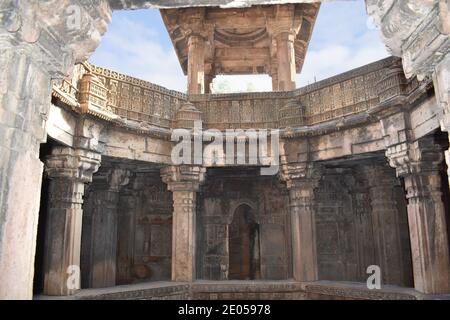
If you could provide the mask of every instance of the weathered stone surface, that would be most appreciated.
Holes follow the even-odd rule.
[[[293,278],[298,281],[313,281],[318,280],[317,255],[317,251],[316,242],[317,238],[315,216],[314,200],[315,194],[314,189],[317,188],[321,175],[320,170],[311,163],[288,163],[283,164],[282,178],[286,183],[289,190],[289,200],[291,220],[292,244]]]
[[[434,76],[434,84],[437,98],[438,102],[443,110],[443,116],[441,120],[441,127],[442,131],[449,133],[449,140],[450,138],[450,54],[447,54],[443,61],[436,67],[436,72]],[[447,165],[449,180],[450,178],[450,150],[447,150],[445,156]],[[450,186],[450,179],[449,181],[449,188]]]
[[[107,167],[100,170],[99,174],[95,175],[93,184],[90,187],[90,191],[87,193],[83,211],[81,267],[83,271],[82,278],[82,288],[94,288],[111,287],[116,285],[116,278],[118,231],[118,221],[119,193],[122,188],[129,183],[130,172],[125,169]]]
[[[162,281],[171,279],[172,228],[172,219],[173,201],[171,192],[167,190],[167,186],[162,181],[160,175],[160,166],[139,162],[124,162],[113,158],[114,165],[125,169],[131,173],[130,182],[119,191],[118,210],[118,223],[117,262],[117,285],[127,284],[148,281]],[[95,192],[95,188],[91,188],[90,192]]]
[[[372,211],[371,209],[373,236],[373,240],[375,252],[375,264],[381,267],[382,284],[397,285],[411,285],[410,278],[411,264],[407,262],[411,260],[409,241],[405,243],[404,231],[407,231],[407,215],[404,196],[396,191],[401,188],[400,181],[396,178],[395,171],[384,164],[381,165],[375,165],[364,168],[365,179],[368,183]]]
[[[80,149],[73,149],[65,147],[54,148],[46,161],[46,173],[50,180],[48,209],[45,246],[46,254],[44,260],[44,294],[49,295],[70,295],[80,289],[80,258],[81,254],[82,208],[85,184],[91,182],[93,174],[98,170],[100,163],[100,155]]]
[[[433,73],[435,68],[443,59],[450,47],[449,28],[449,5],[447,0],[433,0],[429,1],[413,0],[400,1],[366,0],[368,14],[372,16],[376,25],[381,29],[382,39],[389,49],[391,50],[392,54],[403,58],[405,74],[409,78],[414,75],[418,75],[422,78]]]
[[[247,278],[265,280],[286,279],[291,277],[290,256],[290,228],[288,208],[288,195],[284,185],[279,182],[276,177],[267,177],[259,176],[258,169],[239,169],[229,170],[217,168],[210,168],[205,184],[201,188],[198,198],[197,215],[197,251],[198,255],[197,264],[197,278],[208,280],[226,280]],[[246,241],[252,237],[240,236],[239,226],[241,230],[247,227],[255,229],[253,236],[258,239],[251,247]],[[239,261],[244,260],[240,256],[240,251],[247,251],[247,261],[261,266],[251,271],[240,265]],[[238,222],[240,215],[247,209],[247,221],[241,221],[240,226]],[[240,245],[243,249],[237,250]]]
[[[273,91],[289,91],[295,89],[295,74],[301,72],[310,38],[319,9],[320,3],[312,4],[287,4],[276,6],[256,6],[243,9],[199,8],[175,9],[161,10],[162,16],[170,35],[182,68],[184,72],[188,77],[188,94],[202,94],[206,92],[208,85],[216,75],[225,74],[270,74],[273,78]]]
[[[0,80],[0,134],[2,138],[0,144],[0,253],[0,280],[3,284],[0,288],[0,297],[14,299],[28,299],[32,297],[33,266],[37,220],[39,207],[40,188],[42,176],[43,164],[38,160],[39,150],[39,143],[45,139],[45,132],[42,124],[45,120],[50,102],[50,86],[44,85],[51,82],[49,76],[38,64],[34,62],[21,50],[15,51],[12,47],[4,45],[0,50],[0,60],[3,70]]]
[[[99,43],[101,36],[106,30],[106,26],[110,19],[109,5],[105,1],[87,2],[80,3],[71,1],[33,1],[21,2],[6,0],[0,4],[0,21],[1,65],[5,67],[0,80],[0,105],[1,115],[0,126],[3,134],[0,182],[1,195],[0,200],[0,258],[1,282],[0,297],[22,299],[31,298],[37,217],[42,171],[42,165],[38,159],[39,144],[46,139],[44,127],[50,105],[51,79],[61,78],[71,70],[75,62],[80,62],[88,57]],[[70,29],[65,16],[60,14],[74,4],[78,6],[81,22],[80,29]],[[21,193],[28,194],[26,201],[18,199]]]
[[[84,290],[70,299],[77,300],[131,300],[135,299],[144,300],[273,300],[277,299],[286,300],[434,300],[449,299],[445,296],[430,296],[419,293],[413,289],[390,286],[384,287],[380,290],[369,290],[365,284],[350,282],[321,281],[301,283],[289,280],[287,281],[230,281],[226,282],[220,281],[202,281],[189,284],[185,283],[163,282],[124,286],[119,289],[115,288]],[[46,300],[55,298],[39,296],[39,299]]]
[[[397,169],[397,174],[405,179],[406,196],[408,200],[408,213],[415,287],[418,291],[431,294],[448,293],[450,289],[450,272],[449,247],[445,207],[442,199],[440,167],[443,161],[443,151],[431,136],[411,143],[404,143],[402,149],[395,152],[388,150],[387,154],[391,161],[391,165]]]
[[[376,152],[385,150],[391,164],[404,179],[407,195],[415,284],[417,290],[428,293],[448,292],[450,285],[445,206],[441,196],[441,173],[442,152],[430,139],[440,123],[443,130],[448,130],[449,2],[443,0],[421,1],[417,0],[397,1],[367,0],[368,13],[377,18],[385,42],[395,55],[403,57],[404,77],[397,62],[386,61],[291,92],[274,94],[190,96],[206,127],[223,130],[231,128],[283,128],[284,149],[284,177],[290,190],[292,223],[293,266],[287,266],[280,244],[286,231],[277,215],[264,218],[259,237],[268,240],[261,245],[261,273],[263,277],[281,278],[286,272],[301,280],[317,280],[315,213],[317,200],[313,195],[319,179],[310,170],[318,161],[325,162],[334,170],[348,160],[374,157]],[[35,1],[21,2],[6,0],[0,6],[0,63],[6,68],[0,77],[0,130],[2,134],[0,165],[0,298],[30,298],[33,273],[33,260],[42,165],[38,159],[39,144],[45,140],[45,128],[50,105],[51,79],[60,79],[70,72],[74,63],[88,58],[98,44],[110,20],[111,9],[163,6],[162,1]],[[99,154],[159,164],[170,164],[170,129],[174,127],[177,111],[188,97],[139,80],[96,67],[91,70],[76,70],[74,78],[55,87],[49,134],[70,147],[49,162],[49,174],[53,176],[50,209],[49,229],[59,231],[48,233],[47,280],[46,291],[52,294],[72,294],[65,285],[67,265],[79,263],[80,221],[83,189],[98,165]],[[134,223],[135,212],[143,212],[153,191],[142,183],[135,183],[118,196],[104,193],[105,210],[115,211],[113,202],[126,212],[119,220],[125,226],[119,234],[119,256],[132,259],[118,264],[126,282],[153,278],[147,274],[149,265],[157,271],[153,279],[167,279],[168,250],[163,250],[154,243],[167,242],[169,222],[159,225],[146,222],[147,214]],[[192,281],[195,277],[196,212],[217,206],[214,201],[197,210],[196,201],[204,168],[178,167],[165,170],[164,178],[174,195],[172,277]],[[344,208],[354,201],[358,212],[372,195],[371,213],[376,229],[373,238],[399,238],[386,213],[394,213],[392,197],[386,196],[381,202],[381,184],[368,184],[368,190],[354,194],[352,188],[342,188],[343,204],[334,208]],[[283,63],[270,66],[275,89],[291,90],[295,51],[291,31],[285,29],[279,34],[278,49]],[[227,253],[219,246],[226,243],[226,227],[212,223],[204,232],[218,244],[218,257],[210,257],[211,273],[227,279]],[[355,275],[370,258],[358,256],[358,262],[349,246],[345,256],[345,277]],[[195,3],[216,6],[240,7],[252,4],[279,4],[285,1],[207,1]],[[402,250],[394,248],[379,258],[382,265],[397,265]],[[343,288],[312,287],[313,295],[334,297]],[[211,69],[197,67],[203,76],[200,87],[212,81]],[[80,14],[81,24],[74,30],[70,20],[72,9]],[[312,20],[309,26],[302,24],[299,36],[307,43]],[[194,6],[192,1],[178,2],[165,2],[165,6]],[[401,276],[389,267],[386,277],[396,282]],[[369,222],[367,217],[354,225],[364,231]],[[432,97],[429,76],[433,76],[436,98]],[[244,298],[245,294],[240,292],[219,297]],[[135,243],[126,235],[136,229]],[[340,231],[351,234],[348,222]],[[112,259],[113,243],[105,249]],[[80,96],[77,102],[78,82],[82,78]],[[232,56],[228,50],[218,50],[218,54]],[[263,292],[262,297],[283,297]],[[305,292],[285,296],[305,297]],[[130,255],[129,247],[137,248],[135,255]],[[115,228],[112,219],[106,227]],[[367,296],[359,291],[353,297]],[[174,295],[187,296],[178,290]]]
[[[194,281],[196,272],[195,270],[196,262],[195,254],[196,250],[196,207],[197,193],[202,182],[203,184],[205,177],[205,169],[200,167],[190,166],[173,166],[162,169],[161,173],[163,181],[168,185],[168,189],[173,193],[173,211],[172,266],[172,281]]]

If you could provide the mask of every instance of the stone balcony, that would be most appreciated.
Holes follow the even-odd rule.
[[[335,129],[343,126],[353,117],[359,115],[366,119],[381,108],[405,104],[408,98],[413,99],[425,92],[424,88],[430,85],[430,79],[420,82],[415,78],[408,80],[404,77],[400,59],[391,57],[290,92],[273,92],[251,93],[187,95],[183,93],[167,89],[157,85],[103,68],[85,63],[78,66],[73,78],[65,80],[62,85],[54,87],[53,95],[77,112],[90,114],[123,125],[141,128],[152,127],[167,131],[173,128],[177,112],[183,104],[189,100],[201,113],[204,128],[224,129],[272,129],[299,130],[313,133],[318,128],[325,129],[330,122]]]

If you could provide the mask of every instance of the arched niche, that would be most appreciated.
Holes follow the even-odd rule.
[[[235,209],[231,223],[229,225],[228,239],[229,251],[229,272],[228,276],[229,280],[251,280],[260,279],[261,275],[260,254],[260,235],[259,226],[255,219],[253,210],[248,204],[242,204]]]

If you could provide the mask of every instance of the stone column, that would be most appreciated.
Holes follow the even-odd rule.
[[[10,48],[5,50],[5,44],[0,41],[0,64],[2,69],[0,77],[0,211],[0,299],[31,299],[34,270],[34,254],[35,250],[43,166],[39,158],[39,144],[45,141],[46,134],[44,128],[51,97],[50,76],[35,63],[23,52]]]
[[[129,181],[130,172],[123,169],[115,168],[100,172],[94,177],[94,181],[90,188],[89,197],[84,209],[83,224],[83,240],[82,255],[83,265],[87,271],[85,280],[83,280],[83,285],[89,288],[96,288],[111,287],[116,285],[116,263],[117,255],[118,227],[118,215],[119,193],[121,187],[127,185]]]
[[[400,285],[404,285],[406,277],[404,273],[402,248],[399,211],[394,187],[400,185],[394,170],[384,165],[375,165],[364,168],[365,177],[368,184],[372,214],[372,226],[374,242],[375,256],[375,263],[381,268],[382,284]]]
[[[415,287],[418,291],[428,294],[450,293],[450,270],[449,247],[446,223],[446,214],[442,198],[440,169],[443,161],[443,152],[439,146],[435,145],[432,138],[425,138],[408,145],[406,151],[396,153],[390,148],[387,153],[390,158],[391,166],[396,167],[398,176],[404,177],[408,207],[408,215]]]
[[[188,94],[205,94],[205,41],[203,37],[199,35],[194,34],[189,37],[188,44]]]
[[[358,260],[358,274],[357,281],[362,282],[367,281],[367,275],[366,271],[368,266],[376,264],[375,259],[375,251],[373,237],[372,212],[370,195],[367,181],[364,176],[364,167],[357,167],[354,173],[355,182],[350,187],[352,198],[353,212],[355,216],[354,220],[356,233],[356,239],[355,237]]]
[[[0,75],[0,242],[0,299],[32,299],[35,247],[43,165],[39,160],[39,144],[45,142],[46,136],[44,128],[51,102],[51,80],[62,79],[70,70],[76,61],[84,61],[98,44],[111,16],[109,5],[106,0],[96,1],[96,6],[90,1],[65,0],[55,1],[19,1],[5,0],[0,2],[0,64],[2,68]],[[74,29],[75,24],[69,23],[68,9],[74,10],[74,5],[78,8],[79,20],[83,22]]]
[[[293,31],[283,31],[276,34],[277,52],[277,63],[278,61],[277,69],[278,91],[290,91],[296,89],[296,66],[295,51],[294,42],[297,34]]]
[[[48,217],[46,231],[44,266],[44,295],[69,295],[75,293],[80,287],[80,276],[79,272],[80,264],[81,233],[82,225],[82,207],[85,184],[91,182],[93,173],[97,171],[100,164],[100,155],[86,150],[63,147],[56,147],[46,161],[46,172],[50,180],[49,191]]]
[[[206,170],[202,167],[190,166],[173,166],[162,169],[161,174],[163,181],[168,185],[168,189],[173,192],[173,204],[174,208],[173,215],[172,260],[172,281],[187,282],[195,281],[195,257],[196,247],[195,243],[196,237],[196,197],[200,187],[201,183],[203,183]]]
[[[314,189],[318,186],[320,179],[320,172],[310,164],[290,165],[284,167],[283,178],[286,182],[289,193],[291,222],[292,244],[293,278],[297,281],[314,281],[318,280],[317,256],[316,247],[316,233],[314,206]]]

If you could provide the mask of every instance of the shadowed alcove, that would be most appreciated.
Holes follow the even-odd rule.
[[[255,221],[253,216],[251,207],[245,204],[243,204],[236,209],[234,215],[233,220],[229,227],[229,279],[244,280],[252,280],[260,278],[260,261],[259,226]]]

